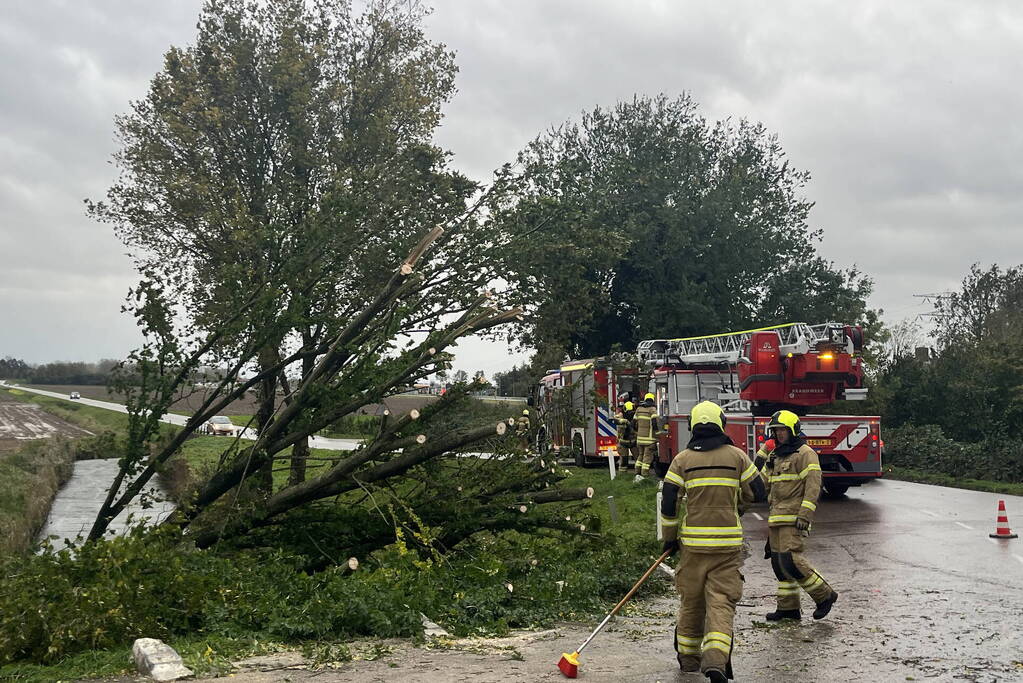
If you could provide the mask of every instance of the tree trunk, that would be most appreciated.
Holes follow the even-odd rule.
[[[262,433],[272,421],[276,409],[277,391],[277,379],[275,375],[269,375],[266,379],[259,383],[257,390],[257,396],[258,404],[255,418],[257,433]],[[273,461],[269,458],[253,479],[255,487],[260,491],[270,495],[273,489]],[[278,350],[272,346],[264,346],[258,354],[258,366],[260,372],[276,365],[279,357]]]
[[[308,438],[304,438],[293,444],[288,481],[288,487],[303,483],[306,478],[306,470],[309,453]],[[302,359],[302,378],[304,379],[311,374],[316,364],[316,357],[310,356]],[[312,339],[304,333],[304,342],[307,349],[312,345]]]

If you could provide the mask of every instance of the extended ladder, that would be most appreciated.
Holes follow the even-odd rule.
[[[774,331],[778,334],[781,353],[803,354],[822,345],[837,347],[849,354],[854,353],[854,344],[846,333],[846,326],[839,323],[829,322],[820,324],[792,323],[737,332],[689,338],[645,340],[639,343],[637,352],[641,363],[648,365],[733,366],[740,361],[745,346],[755,332]]]

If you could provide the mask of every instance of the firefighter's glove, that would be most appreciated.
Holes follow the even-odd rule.
[[[662,553],[669,552],[669,557],[673,555],[678,552],[679,548],[679,541],[676,539],[669,541],[665,541],[662,549]]]
[[[764,559],[770,559],[772,553],[769,539],[765,542],[764,551]]]
[[[798,517],[795,524],[796,528],[800,531],[806,531],[810,528],[810,524],[809,520],[799,517]]]

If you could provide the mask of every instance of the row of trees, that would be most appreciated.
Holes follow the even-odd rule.
[[[900,442],[900,449],[890,451],[895,463],[942,469],[950,474],[1018,481],[1023,470],[1023,450],[1015,446],[1023,436],[1023,298],[1023,266],[1004,268],[994,265],[985,269],[975,264],[963,280],[958,290],[937,298],[931,342],[920,327],[909,322],[892,327],[887,353],[881,360],[875,381],[873,407],[883,415],[888,428],[936,427],[938,440],[944,438],[955,455],[943,462],[934,451],[935,433],[933,429],[920,439],[930,444],[933,457],[899,462],[916,451],[910,431]],[[974,450],[952,448],[952,443],[978,445]]]
[[[78,362],[56,362],[32,366],[19,359],[8,357],[0,359],[0,378],[21,380],[27,383],[36,384],[60,385],[64,384],[103,385],[107,383],[111,372],[118,364],[117,360],[104,359],[94,363]]]

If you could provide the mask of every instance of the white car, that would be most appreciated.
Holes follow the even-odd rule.
[[[240,431],[240,427],[233,424],[229,417],[223,416],[214,416],[205,424],[205,429],[208,434],[215,435],[221,435],[234,436]]]
[[[74,392],[70,392],[69,397],[72,400],[77,400],[81,398],[80,393],[76,391],[72,391]]]

